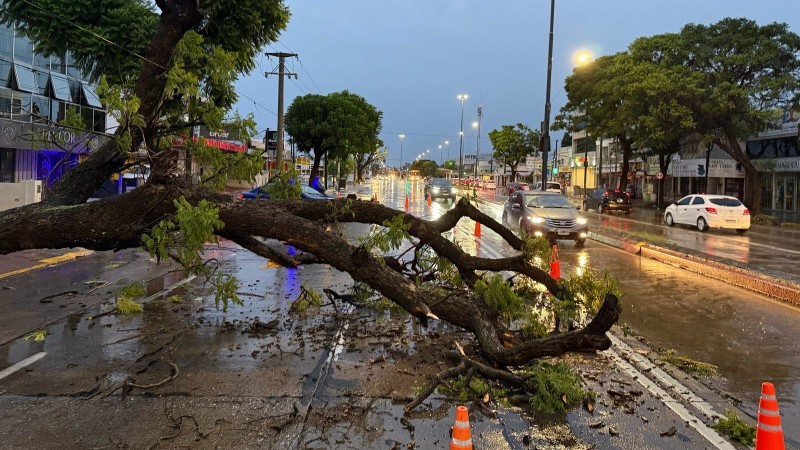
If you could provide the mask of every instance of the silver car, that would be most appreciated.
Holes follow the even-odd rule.
[[[542,236],[551,241],[560,240],[574,240],[577,245],[584,245],[588,231],[587,219],[578,212],[578,208],[574,206],[563,196],[557,193],[537,191],[517,191],[512,194],[505,203],[502,218],[503,225],[512,229],[518,228],[522,232],[535,236]]]

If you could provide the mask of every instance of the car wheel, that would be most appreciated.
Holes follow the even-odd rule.
[[[602,214],[603,212],[603,207],[602,203],[599,203],[598,206],[597,210],[598,214]]]
[[[575,246],[578,247],[583,247],[585,244],[585,239],[580,239],[575,241]]]
[[[703,217],[699,217],[697,220],[697,229],[702,232],[706,231],[708,229],[708,225],[706,221]]]
[[[747,231],[747,229],[737,229],[736,232],[741,235],[744,235]]]
[[[506,213],[503,213],[501,223],[503,226],[507,226],[507,217]]]
[[[666,225],[671,226],[669,227],[673,226],[675,222],[671,213],[667,213],[665,216],[665,221]]]
[[[585,211],[587,211],[588,210],[587,205],[588,204],[584,201],[582,205],[582,209]]]

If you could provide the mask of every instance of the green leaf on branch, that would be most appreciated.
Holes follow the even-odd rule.
[[[534,393],[529,400],[531,406],[537,411],[545,413],[551,413],[562,412],[581,403],[587,398],[593,399],[594,393],[584,390],[582,386],[582,376],[565,363],[551,364],[547,362],[539,362],[531,368],[532,376],[529,382]]]

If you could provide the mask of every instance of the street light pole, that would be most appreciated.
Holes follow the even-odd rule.
[[[446,140],[445,143],[445,145],[447,153],[447,157],[446,161],[449,161],[449,140]]]
[[[546,191],[547,169],[547,163],[550,146],[550,137],[549,132],[550,126],[549,122],[550,118],[551,103],[550,102],[553,46],[554,12],[554,8],[555,0],[551,0],[550,13],[550,22],[549,39],[548,56],[546,90],[545,117],[542,126],[542,143],[543,150],[542,154],[543,158],[542,171],[542,190]]]
[[[477,111],[478,120],[477,133],[476,153],[475,168],[475,178],[479,177],[478,176],[478,164],[480,152],[480,130],[482,114],[482,105],[479,105]]]
[[[457,98],[461,101],[461,110],[460,133],[460,137],[459,160],[459,179],[463,178],[463,108],[464,102],[469,96],[465,94],[459,94]]]
[[[400,146],[400,177],[402,180],[403,176],[403,141],[405,137],[405,134],[399,134]]]

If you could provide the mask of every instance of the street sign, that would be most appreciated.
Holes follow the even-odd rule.
[[[662,180],[664,177],[664,173],[660,172],[657,172],[656,175],[656,179],[658,180]]]

